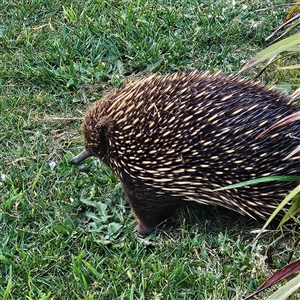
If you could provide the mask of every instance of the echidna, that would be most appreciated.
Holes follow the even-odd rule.
[[[243,181],[271,175],[300,175],[300,160],[291,161],[283,160],[300,142],[293,137],[300,133],[300,122],[296,122],[262,135],[264,131],[278,120],[298,110],[295,106],[296,99],[248,80],[228,75],[194,72],[180,73],[163,76],[152,76],[134,81],[121,88],[107,93],[103,99],[93,105],[87,113],[83,127],[85,142],[85,150],[71,160],[74,165],[92,155],[101,159],[119,178],[131,207],[138,220],[138,224],[135,229],[140,235],[146,235],[155,229],[157,225],[170,216],[179,207],[191,202],[209,205],[219,205],[256,218],[267,218],[290,189],[294,188],[298,183],[286,182],[266,183],[229,190],[214,191],[218,188]]]

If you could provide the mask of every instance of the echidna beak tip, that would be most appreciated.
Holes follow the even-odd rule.
[[[74,157],[72,159],[70,162],[71,164],[75,164],[75,165],[79,164],[89,157],[92,156],[92,153],[88,150],[85,148],[81,153]]]

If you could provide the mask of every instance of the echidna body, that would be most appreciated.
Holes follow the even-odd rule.
[[[189,73],[177,73],[165,76],[153,76],[131,82],[125,86],[106,94],[103,99],[93,105],[87,113],[83,127],[85,142],[85,150],[71,161],[75,164],[90,156],[99,157],[119,178],[131,207],[138,220],[136,231],[142,235],[148,234],[161,222],[170,216],[177,208],[190,202],[222,206],[256,218],[267,218],[290,189],[294,188],[298,183],[284,182],[266,183],[229,190],[214,191],[218,188],[243,181],[271,175],[300,175],[300,160],[291,161],[283,160],[300,142],[293,137],[300,133],[300,121],[261,135],[268,127],[297,110],[294,99],[274,90],[248,80],[220,74],[211,74],[194,71]]]

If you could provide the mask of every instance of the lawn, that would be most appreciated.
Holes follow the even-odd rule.
[[[160,230],[143,240],[132,233],[136,221],[126,202],[117,178],[96,159],[91,158],[75,168],[68,161],[83,148],[83,138],[80,130],[85,110],[108,89],[119,86],[130,77],[195,68],[202,70],[235,72],[254,54],[268,45],[264,39],[284,18],[286,10],[269,11],[258,14],[252,11],[281,1],[203,1],[189,0],[131,1],[127,0],[91,1],[48,1],[44,0],[22,1],[0,1],[0,249],[0,299],[239,299],[252,292],[277,269],[285,265],[294,248],[298,233],[291,228],[288,234],[276,235],[272,254],[273,264],[266,258],[266,251],[272,232],[265,233],[257,242],[252,243],[255,236],[251,231],[260,228],[261,224],[225,210],[206,207],[191,207],[180,211]],[[289,75],[287,71],[265,74],[261,80],[270,85],[284,82]],[[271,290],[264,292],[264,297],[271,294]],[[299,246],[294,255],[299,257]],[[254,70],[247,73],[254,77]]]

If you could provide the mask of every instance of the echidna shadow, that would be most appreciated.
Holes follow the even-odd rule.
[[[262,183],[230,190],[214,191],[219,188],[239,182],[271,175],[300,175],[300,160],[284,160],[285,157],[299,145],[300,122],[296,122],[270,131],[265,135],[261,134],[279,120],[298,111],[296,104],[297,99],[244,78],[236,78],[230,75],[203,73],[196,71],[185,73],[177,73],[164,76],[152,76],[136,80],[120,88],[107,93],[102,99],[91,106],[86,115],[83,126],[85,148],[82,153],[72,159],[72,164],[78,164],[88,157],[95,156],[101,159],[119,178],[128,201],[138,221],[135,230],[142,235],[146,235],[153,231],[161,222],[172,215],[176,209],[191,202],[207,205],[216,205],[225,207],[251,217],[266,219],[283,199],[286,194],[298,184],[294,182],[282,182]]]

